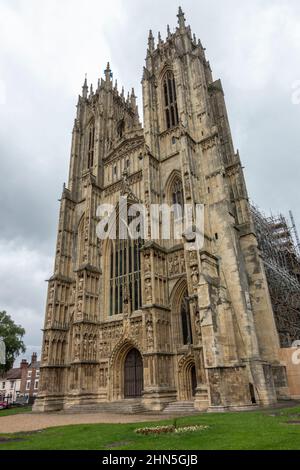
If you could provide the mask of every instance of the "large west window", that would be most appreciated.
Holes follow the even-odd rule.
[[[140,309],[142,305],[141,284],[141,259],[140,250],[142,246],[142,242],[141,239],[137,240],[121,240],[117,239],[112,245],[110,256],[110,314],[111,316],[125,313],[128,308],[132,311],[136,311]]]
[[[164,101],[166,122],[167,130],[178,125],[179,121],[176,90],[174,75],[171,71],[168,71],[165,76],[163,82]]]

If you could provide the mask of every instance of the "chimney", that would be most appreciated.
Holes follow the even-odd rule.
[[[24,359],[21,361],[20,368],[22,369],[27,368],[29,364],[28,363],[26,359]]]
[[[37,353],[33,353],[32,355],[31,362],[32,365],[36,363],[37,361]]]

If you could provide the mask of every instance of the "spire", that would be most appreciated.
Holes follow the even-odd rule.
[[[112,72],[110,68],[110,64],[108,61],[107,66],[107,67],[104,73],[105,73],[105,78],[108,83],[111,80],[112,76]]]
[[[83,98],[87,99],[88,95],[88,90],[87,77],[87,73],[85,76],[84,86],[83,84],[82,90],[82,94]]]
[[[178,18],[178,22],[180,29],[184,29],[185,27],[185,17],[181,7],[179,7],[179,11],[177,16]]]
[[[171,33],[169,23],[167,26],[167,38],[169,39],[171,37]]]
[[[158,32],[158,43],[160,44],[162,41],[161,34],[162,33]]]
[[[155,48],[154,37],[151,29],[149,32],[148,45],[148,47],[150,52],[153,52]]]
[[[131,98],[130,102],[131,100],[131,104],[132,108],[135,108],[136,106],[136,98],[134,88],[132,88]]]
[[[200,39],[198,39],[198,47],[200,47],[203,51],[207,50],[205,48],[204,49]]]

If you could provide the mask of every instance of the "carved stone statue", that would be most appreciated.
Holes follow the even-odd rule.
[[[174,259],[174,274],[179,274],[180,272],[180,268],[179,257],[176,255]]]
[[[154,347],[154,332],[152,319],[149,319],[147,322],[146,326],[146,330],[147,344],[148,350],[152,350]]]
[[[147,273],[151,272],[151,258],[150,253],[146,253],[144,258],[145,262],[144,267],[145,265],[145,273]]]
[[[48,361],[49,351],[49,341],[50,340],[46,339],[44,344],[43,361],[46,362]]]
[[[151,278],[149,278],[145,280],[145,289],[146,299],[147,303],[151,303],[152,301],[152,291]]]
[[[74,352],[75,360],[78,360],[80,357],[80,335],[78,332],[75,337]]]
[[[198,289],[199,281],[199,275],[197,267],[193,267],[192,272],[192,276],[191,276],[193,288],[195,293],[197,293]]]
[[[79,289],[78,287],[79,294],[82,294],[83,293],[84,279],[83,277],[80,277],[79,282]]]
[[[87,359],[88,355],[88,340],[86,335],[84,336],[83,345],[83,351],[84,359]]]

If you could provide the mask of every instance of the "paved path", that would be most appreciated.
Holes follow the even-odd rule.
[[[0,417],[0,433],[4,434],[35,431],[53,427],[69,425],[84,424],[114,424],[130,423],[149,422],[163,420],[170,418],[170,416],[154,415],[120,415],[116,415],[108,413],[78,414],[64,414],[60,413],[42,414],[29,414],[19,414],[8,416]]]

